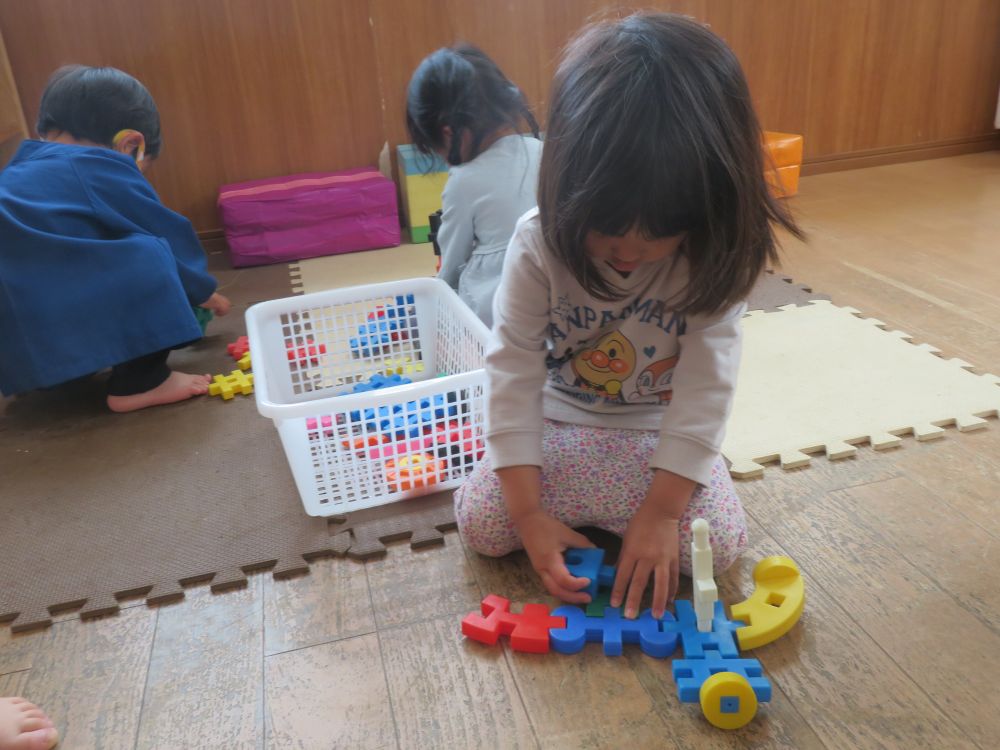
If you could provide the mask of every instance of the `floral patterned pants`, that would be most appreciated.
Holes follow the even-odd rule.
[[[546,420],[543,437],[542,506],[554,517],[572,528],[594,526],[622,536],[630,520],[645,497],[652,477],[649,461],[661,435],[655,431],[598,428]],[[700,517],[709,523],[715,573],[720,573],[731,565],[748,545],[745,514],[721,457],[713,468],[710,486],[698,486],[680,523],[680,570],[690,576],[691,521]],[[484,457],[455,494],[455,508],[459,529],[469,547],[487,556],[500,556],[523,547],[502,500],[499,482],[488,459]]]

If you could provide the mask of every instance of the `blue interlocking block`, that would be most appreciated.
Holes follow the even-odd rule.
[[[762,666],[757,659],[731,659],[723,658],[716,652],[708,651],[704,658],[686,659],[675,659],[672,664],[673,675],[678,689],[678,697],[681,702],[698,702],[700,698],[700,690],[703,683],[712,675],[723,672],[731,672],[739,674],[747,679],[759,702],[768,702],[771,697],[771,684],[763,674]]]
[[[739,651],[734,635],[736,629],[743,627],[743,623],[734,623],[726,617],[723,603],[716,600],[711,632],[705,633],[698,631],[697,620],[692,603],[688,600],[675,600],[676,622],[664,622],[663,628],[680,634],[684,658],[689,659],[705,658],[707,652],[716,652],[724,659],[739,659]]]
[[[597,548],[572,548],[565,551],[565,559],[566,567],[573,576],[587,578],[590,582],[584,591],[590,595],[592,599],[597,596],[600,587],[609,587],[613,585],[616,571],[615,567],[603,564],[604,550]]]
[[[678,633],[662,630],[661,621],[654,618],[650,610],[646,610],[636,619],[625,619],[618,609],[610,607],[605,608],[603,617],[589,617],[577,606],[565,605],[554,610],[551,615],[566,618],[566,627],[549,630],[550,643],[553,650],[566,654],[578,653],[587,642],[602,642],[605,655],[615,656],[622,655],[623,643],[638,643],[643,653],[658,658],[665,658],[675,651]],[[664,620],[674,620],[668,611],[664,616]]]
[[[353,385],[352,392],[356,393],[365,392],[411,383],[412,379],[396,374],[388,376],[377,373],[371,376],[365,381]]]

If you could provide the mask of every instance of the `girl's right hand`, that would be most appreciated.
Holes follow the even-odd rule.
[[[571,575],[564,562],[563,553],[568,548],[595,547],[586,537],[565,525],[543,510],[536,509],[516,519],[515,524],[525,550],[534,569],[539,575],[548,592],[566,602],[577,604],[590,603],[590,595],[579,590],[588,585],[588,579]]]

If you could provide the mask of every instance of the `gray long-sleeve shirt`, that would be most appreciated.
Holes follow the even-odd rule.
[[[451,168],[442,199],[442,223],[437,237],[441,251],[441,269],[439,274],[489,327],[492,323],[492,302],[501,274],[505,252],[519,217],[536,204],[536,190],[542,143],[534,138],[515,134],[500,138],[468,163]]]
[[[580,425],[655,430],[662,436],[650,464],[707,485],[721,448],[734,390],[741,348],[741,318],[747,306],[743,303],[713,315],[679,315],[668,305],[688,284],[688,266],[683,254],[662,263],[641,266],[626,277],[610,277],[626,294],[622,300],[607,303],[588,294],[544,243],[536,208],[521,218],[511,242],[494,306],[494,341],[486,357],[489,386],[487,448],[494,468],[519,465],[541,465],[543,417]]]

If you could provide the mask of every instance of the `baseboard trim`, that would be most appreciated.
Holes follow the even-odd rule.
[[[801,175],[804,176],[930,159],[941,158],[958,155],[1000,149],[1000,133],[990,134],[935,142],[853,152],[804,159]]]

